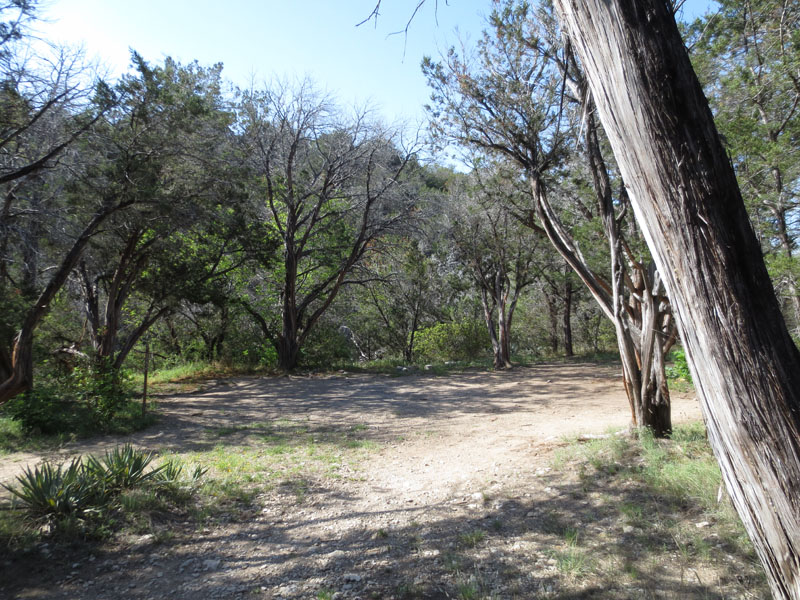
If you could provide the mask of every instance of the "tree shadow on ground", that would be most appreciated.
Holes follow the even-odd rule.
[[[453,498],[434,504],[402,503],[361,512],[325,508],[353,504],[358,499],[320,481],[306,480],[302,499],[298,498],[291,478],[251,502],[223,506],[201,523],[184,516],[154,515],[150,533],[111,545],[82,544],[72,548],[47,547],[47,558],[38,547],[28,553],[5,555],[0,595],[11,598],[326,598],[407,598],[626,599],[671,598],[678,599],[769,598],[765,583],[752,554],[734,541],[735,533],[693,527],[703,514],[698,507],[683,506],[646,485],[609,472],[551,472],[541,475],[530,474],[527,488]]]

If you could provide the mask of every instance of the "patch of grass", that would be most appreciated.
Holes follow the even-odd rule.
[[[232,365],[215,362],[193,361],[156,370],[148,374],[148,384],[158,388],[159,384],[188,382],[189,383],[200,383],[213,379],[221,379],[244,375],[249,375],[263,372],[263,369],[242,365]],[[140,387],[143,383],[143,374],[133,374],[132,381]]]
[[[582,549],[570,546],[564,550],[559,551],[555,551],[551,554],[555,560],[558,570],[568,576],[575,578],[580,578],[586,576],[591,572],[592,562],[587,553]]]
[[[344,447],[351,449],[356,449],[373,450],[377,448],[378,444],[370,440],[356,439],[348,439],[344,441]]]
[[[124,512],[131,513],[142,512],[160,509],[165,507],[165,502],[158,494],[155,489],[142,488],[140,489],[127,490],[120,494],[118,501]]]
[[[410,583],[400,583],[395,590],[395,595],[398,599],[405,600],[412,600],[424,597],[424,591],[421,585]]]
[[[422,545],[422,537],[417,533],[410,533],[408,536],[408,544],[411,549],[415,552],[417,552],[421,549]]]
[[[637,525],[644,524],[643,514],[644,510],[641,504],[637,504],[630,502],[622,502],[619,506],[619,511],[623,516],[626,522],[632,525]]]
[[[564,537],[565,541],[568,545],[573,547],[578,545],[579,537],[579,531],[574,528],[567,528],[564,532]]]
[[[590,573],[592,569],[593,563],[588,554],[584,549],[580,548],[580,534],[578,529],[571,527],[567,527],[563,532],[563,537],[566,547],[564,550],[555,550],[550,552],[552,558],[556,559],[556,565],[559,571],[572,578],[580,578]]]
[[[708,561],[721,552],[738,555],[745,562],[754,562],[753,549],[729,501],[718,502],[718,494],[721,483],[721,474],[707,441],[703,423],[676,426],[671,439],[656,439],[647,429],[628,436],[617,435],[584,443],[574,442],[562,451],[559,461],[562,467],[569,464],[577,468],[582,486],[586,489],[601,490],[609,510],[616,512],[623,523],[634,526],[643,532],[637,539],[650,553],[662,553],[665,539],[682,565],[694,561]],[[581,573],[587,571],[586,558],[573,546],[556,558],[562,570]],[[708,522],[704,527],[695,527],[700,522]]]
[[[462,571],[462,564],[463,560],[461,556],[456,553],[452,552],[446,552],[442,558],[442,562],[444,567],[448,572],[452,573],[456,573]]]
[[[0,455],[12,451],[26,449],[30,443],[29,436],[26,432],[21,422],[7,415],[0,414]]]
[[[456,585],[457,597],[461,600],[477,600],[479,597],[480,589],[477,583],[474,579],[471,578],[464,581],[458,582]]]
[[[479,529],[476,529],[471,531],[460,534],[458,539],[460,544],[468,548],[473,548],[485,539],[486,535],[484,531]]]
[[[31,527],[25,511],[21,508],[3,507],[0,511],[0,547],[17,549],[23,551],[28,549],[41,537],[36,529]]]
[[[495,600],[498,596],[491,591],[491,587],[479,574],[472,574],[467,577],[462,576],[457,579],[455,583],[456,592],[458,600]]]

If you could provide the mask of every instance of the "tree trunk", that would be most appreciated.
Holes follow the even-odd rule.
[[[572,302],[573,291],[572,284],[567,273],[567,276],[565,281],[564,292],[563,323],[563,331],[565,354],[566,357],[571,357],[574,355],[573,346],[573,341],[571,324]]]
[[[559,345],[558,326],[558,317],[557,308],[554,296],[545,293],[545,298],[547,306],[549,318],[549,339],[551,351],[555,355],[557,354]]]
[[[493,316],[495,305],[493,300],[490,306],[489,293],[483,286],[480,291],[485,323],[488,331],[493,351],[493,365],[495,369],[504,369],[501,351],[501,345],[497,335],[497,330],[495,325]]]
[[[50,304],[60,290],[78,263],[87,244],[101,223],[111,214],[129,205],[130,201],[111,207],[102,209],[97,212],[67,253],[45,288],[27,314],[21,329],[15,338],[11,356],[11,374],[0,385],[0,406],[17,395],[30,389],[33,384],[33,334],[40,321],[48,312]]]
[[[497,325],[498,333],[498,337],[499,355],[495,357],[495,368],[502,369],[508,369],[512,368],[510,345],[510,324],[506,310],[505,302],[500,302],[497,307],[498,315],[498,321]]]
[[[280,369],[287,372],[293,370],[297,367],[299,359],[299,352],[300,348],[297,342],[297,335],[288,335],[290,336],[283,335],[278,338],[276,346],[276,350],[278,355],[278,365]]]
[[[585,68],[597,108],[628,189],[636,215],[669,293],[707,424],[710,441],[719,462],[728,491],[763,563],[774,598],[800,598],[800,353],[789,336],[729,160],[720,141],[706,100],[693,71],[667,2],[656,0],[555,0],[561,21]]]

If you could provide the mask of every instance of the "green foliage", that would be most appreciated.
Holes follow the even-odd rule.
[[[418,359],[423,362],[457,360],[472,360],[486,355],[490,347],[490,343],[485,325],[477,319],[451,323],[441,323],[423,330],[417,334],[416,351]]]
[[[99,460],[94,457],[89,457],[84,465],[89,476],[95,480],[106,489],[112,491],[118,491],[131,488],[148,481],[156,476],[165,467],[163,466],[146,471],[155,457],[150,453],[146,453],[135,448],[128,443],[121,447],[116,447]]]
[[[94,418],[102,425],[106,425],[111,421],[122,405],[130,396],[125,384],[131,378],[127,372],[113,368],[110,364],[110,360],[105,360],[102,364],[93,368],[78,367],[73,370],[67,382],[69,392],[77,401],[85,403],[91,410]]]
[[[63,517],[75,515],[80,516],[88,510],[99,506],[105,500],[105,489],[101,482],[92,479],[79,459],[75,459],[67,466],[45,463],[32,469],[27,467],[23,474],[17,477],[18,487],[2,485],[23,503],[30,517]]]
[[[183,490],[183,466],[178,460],[170,460],[152,468],[153,455],[128,445],[108,451],[101,460],[89,456],[85,461],[76,458],[66,465],[55,466],[49,462],[26,470],[17,479],[16,485],[5,486],[22,506],[26,518],[34,522],[49,521],[60,531],[68,535],[82,534],[86,532],[86,525],[93,521],[95,531],[105,530],[112,524],[109,515],[120,508],[123,512],[140,511],[162,503],[161,498],[179,499]],[[188,490],[192,491],[206,471],[198,465],[188,480]]]
[[[740,527],[738,519],[730,504],[718,504],[717,497],[722,481],[718,465],[706,438],[705,426],[701,423],[675,426],[671,439],[656,439],[649,430],[640,430],[636,436],[613,435],[606,439],[599,439],[570,446],[557,458],[563,464],[577,462],[591,467],[599,478],[612,477],[616,479],[637,482],[645,486],[648,494],[655,498],[662,509],[671,506],[678,508],[690,506],[708,512],[731,527]],[[629,516],[630,508],[624,504],[619,510]],[[607,479],[603,485],[609,485]]]
[[[29,441],[15,436],[18,444],[12,444],[11,432],[18,427],[30,435],[67,435],[88,436],[99,431],[125,433],[141,429],[153,423],[156,418],[154,414],[142,415],[140,402],[132,400],[131,376],[127,373],[108,369],[95,370],[85,367],[78,367],[66,376],[43,379],[35,389],[13,399],[0,409],[0,423],[9,418],[17,424],[0,427],[0,448],[13,449]],[[3,429],[10,432],[4,435]]]
[[[468,548],[474,548],[481,542],[486,538],[486,534],[483,530],[475,529],[468,532],[463,533],[459,535],[459,542],[464,546]]]
[[[332,322],[326,320],[319,322],[311,332],[301,351],[301,364],[306,367],[328,368],[338,365],[346,364],[356,359],[356,350],[352,343],[339,330]],[[273,358],[277,363],[277,352]]]
[[[24,445],[28,438],[24,427],[21,422],[5,414],[0,413],[0,455],[5,451],[9,451],[17,449]]]
[[[685,353],[683,349],[679,348],[674,348],[670,354],[669,360],[671,363],[666,369],[667,376],[674,379],[679,379],[691,383],[692,379]]]

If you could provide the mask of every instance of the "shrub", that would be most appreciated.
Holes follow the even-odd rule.
[[[466,321],[441,323],[418,332],[415,344],[415,353],[418,359],[428,362],[452,360],[472,360],[484,356],[491,345],[486,327],[481,321],[475,320]]]
[[[681,379],[690,383],[692,382],[691,373],[689,369],[684,349],[676,348],[670,354],[671,366],[667,367],[666,371],[668,377],[676,379]]]
[[[96,420],[103,425],[109,423],[130,396],[126,383],[130,380],[130,375],[125,371],[113,368],[110,364],[104,363],[93,368],[81,367],[75,368],[69,378],[67,391],[77,400],[83,402],[88,406]]]
[[[3,412],[20,423],[26,431],[51,435],[65,433],[89,434],[98,430],[121,429],[115,425],[122,425],[122,429],[128,430],[140,428],[153,419],[140,419],[141,411],[137,406],[131,413],[131,400],[130,376],[125,372],[102,368],[77,367],[68,376],[45,380],[34,389],[11,400],[3,408]]]
[[[79,459],[74,459],[65,469],[63,465],[55,466],[49,463],[45,463],[32,469],[28,468],[17,479],[19,486],[15,487],[3,485],[24,504],[31,517],[52,517],[61,518],[71,516],[80,516],[89,509],[97,507],[105,501],[106,495],[104,487],[90,476]]]
[[[149,468],[153,460],[153,455],[128,445],[108,451],[101,460],[89,456],[85,462],[75,459],[65,466],[45,463],[32,469],[28,468],[18,477],[16,486],[2,485],[21,501],[30,517],[63,519],[70,517],[82,517],[108,507],[121,492],[132,488],[149,489],[158,494],[160,489],[177,485],[182,475],[182,466],[176,461],[168,461],[156,468]],[[189,481],[191,485],[195,484],[206,471],[198,466]]]
[[[319,321],[309,335],[300,352],[300,361],[303,366],[327,368],[331,366],[354,361],[357,355],[352,342],[340,331],[338,326],[329,321]]]
[[[121,447],[116,447],[105,455],[103,459],[99,460],[93,457],[88,458],[85,467],[89,475],[96,481],[99,486],[112,491],[117,491],[130,488],[154,478],[159,471],[163,469],[164,465],[160,467],[146,471],[154,457],[151,453],[147,453],[135,448],[128,443]]]

